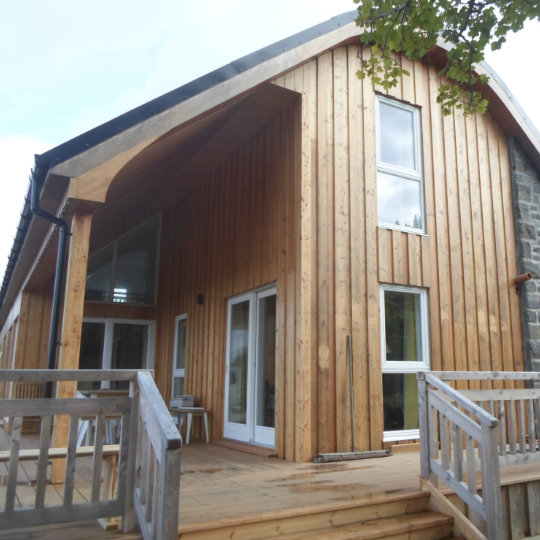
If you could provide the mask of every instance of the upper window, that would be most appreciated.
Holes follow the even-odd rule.
[[[421,155],[421,139],[419,109],[381,96],[377,96],[377,124],[378,218],[380,225],[388,227],[417,232],[424,232],[425,228],[424,220]]]
[[[93,301],[150,305],[155,303],[159,237],[159,215],[151,219],[127,233],[93,254],[89,257],[88,266],[85,299]]]

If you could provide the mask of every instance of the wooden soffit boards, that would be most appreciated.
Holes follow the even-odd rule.
[[[179,127],[171,131],[143,150],[122,169],[111,184],[106,203],[96,216],[100,216],[113,212],[116,216],[125,209],[133,209],[140,205],[152,208],[158,211],[179,201],[194,187],[198,180],[225,161],[232,153],[293,101],[299,98],[297,93],[269,84],[241,100],[221,109],[221,114],[212,115],[211,120]]]

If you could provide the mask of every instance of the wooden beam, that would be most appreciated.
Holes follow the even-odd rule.
[[[80,343],[83,318],[84,302],[89,246],[92,218],[91,214],[75,214],[72,219],[70,244],[64,300],[64,307],[61,344],[58,369],[77,369],[79,365]],[[54,447],[63,447],[67,446],[69,426],[68,417],[57,417],[54,430]],[[58,384],[56,398],[76,398],[77,382],[64,382]],[[65,460],[59,459],[53,464],[52,479],[53,484],[63,482],[65,471]]]

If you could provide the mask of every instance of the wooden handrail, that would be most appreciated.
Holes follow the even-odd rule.
[[[41,369],[37,370],[17,369],[0,369],[0,381],[25,382],[46,382],[69,381],[129,381],[133,380],[137,377],[137,373],[153,373],[153,370],[82,370],[55,370]]]
[[[425,378],[426,382],[437,388],[449,398],[457,403],[471,414],[476,417],[480,424],[490,427],[497,425],[497,419],[476,404],[458,391],[442,381],[434,373],[425,373]]]
[[[149,373],[138,373],[137,378],[139,394],[136,466],[137,474],[133,491],[134,497],[134,505],[142,535],[145,539],[156,538],[163,540],[172,540],[178,537],[179,494],[180,490],[180,455],[182,440],[179,432]]]
[[[485,521],[488,540],[502,540],[504,536],[502,520],[502,507],[497,438],[499,424],[498,419],[442,380],[452,380],[452,374],[444,373],[441,378],[437,377],[438,373],[418,373],[419,409],[421,463],[421,475],[423,479],[436,485],[436,478],[440,478],[476,513]],[[478,495],[476,483],[476,458],[480,459],[482,482],[482,496]],[[464,466],[464,452],[466,457],[466,466]]]

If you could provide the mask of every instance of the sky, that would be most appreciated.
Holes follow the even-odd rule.
[[[23,205],[34,154],[39,154],[158,96],[253,51],[347,11],[356,9],[352,0],[275,0],[268,2],[248,0],[108,0],[85,2],[74,0],[0,0],[0,276],[3,275]],[[537,98],[540,74],[529,64],[540,48],[540,23],[534,22],[510,38],[502,51],[488,55],[487,61],[505,83],[534,125],[540,129],[540,102]]]

